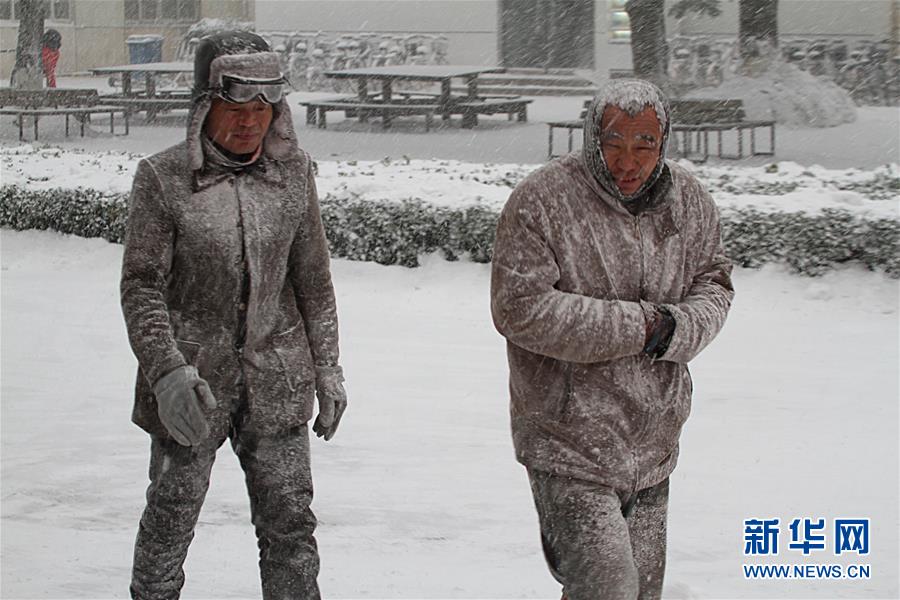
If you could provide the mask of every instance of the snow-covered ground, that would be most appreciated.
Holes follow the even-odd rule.
[[[587,96],[558,97],[534,96],[528,108],[528,123],[509,122],[504,114],[480,118],[476,129],[462,129],[458,117],[445,126],[440,120],[436,129],[426,133],[422,117],[397,118],[391,130],[383,130],[378,119],[361,124],[336,112],[329,113],[327,130],[305,125],[305,110],[298,103],[307,99],[333,97],[333,92],[295,92],[288,97],[300,144],[318,160],[379,160],[385,157],[423,159],[449,159],[473,162],[536,164],[545,162],[547,154],[547,121],[576,119]],[[829,128],[776,127],[776,160],[835,169],[849,167],[869,169],[889,163],[900,163],[900,112],[896,107],[859,107],[855,122]],[[184,111],[159,118],[157,126],[148,126],[137,119],[132,123],[131,134],[127,136],[109,134],[107,121],[100,117],[86,137],[64,137],[63,117],[45,118],[40,121],[40,140],[48,143],[94,151],[117,150],[153,153],[184,139]],[[65,77],[60,79],[60,87],[100,88],[101,93],[105,92],[106,78]],[[13,124],[13,116],[0,117],[0,143],[18,143],[18,127]],[[763,165],[772,161],[771,157],[760,156],[739,161],[744,165]],[[556,148],[559,152],[565,145],[565,134],[556,132]],[[712,159],[712,163],[733,165],[736,161]],[[26,139],[31,140],[31,131],[26,130]]]
[[[736,272],[737,297],[725,331],[692,366],[696,389],[692,415],[683,433],[683,451],[672,486],[667,598],[896,598],[898,594],[898,282],[853,267],[816,279],[788,275],[777,269]],[[558,598],[559,589],[543,565],[525,471],[514,462],[508,428],[504,342],[489,323],[487,265],[431,259],[416,269],[334,260],[350,408],[334,441],[312,443],[324,596],[331,598]],[[2,232],[2,598],[125,598],[132,546],[146,483],[148,439],[128,421],[135,362],[128,347],[118,305],[117,280],[121,246],[46,232]],[[184,598],[258,598],[255,545],[240,468],[227,446],[221,453],[188,561]],[[746,581],[742,575],[744,518],[780,518],[785,525],[793,517],[872,518],[871,553],[863,558],[783,551],[779,557],[746,561],[763,564],[870,563],[871,580]]]
[[[672,478],[666,598],[900,598],[900,407],[900,292],[897,281],[850,266],[815,279],[790,275],[777,268],[735,271],[737,295],[725,332],[692,365],[695,387],[693,413],[684,430],[681,461]],[[350,408],[334,441],[312,443],[324,596],[328,598],[559,598],[559,589],[544,566],[525,472],[513,459],[508,423],[505,346],[491,325],[488,304],[489,266],[430,258],[416,269],[334,260]],[[118,302],[119,246],[46,232],[0,232],[0,598],[126,598],[133,540],[143,503],[149,444],[145,434],[129,423],[135,363],[127,343]],[[415,119],[398,120],[392,133],[329,116],[328,130],[305,127],[300,109],[293,114],[301,143],[320,163],[320,194],[354,194],[373,199],[419,198],[441,204],[503,204],[512,184],[545,160],[546,121],[577,116],[583,98],[535,98],[525,125],[488,117],[473,131],[453,125],[427,133]],[[777,156],[693,166],[722,207],[815,211],[827,206],[896,219],[900,113],[896,108],[860,108],[857,122],[828,129],[778,128]],[[118,193],[129,189],[136,160],[184,138],[183,122],[154,127],[136,125],[129,136],[109,137],[100,126],[86,138],[65,138],[50,118],[41,122],[42,144],[19,144],[9,120],[0,120],[0,181],[36,189],[88,187]],[[256,551],[241,470],[227,447],[221,453],[188,562],[184,598],[259,598]],[[786,551],[788,522],[794,518],[872,518],[871,553],[863,557]],[[871,564],[869,580],[747,581],[740,569],[743,564]],[[781,518],[780,556],[750,560],[743,557],[745,518]],[[94,85],[72,79],[63,85]]]
[[[761,211],[814,212],[827,208],[846,210],[871,217],[900,218],[897,196],[900,185],[900,164],[878,166],[870,170],[852,168],[834,169],[783,162],[757,167],[738,165],[693,165],[682,161],[701,179],[723,209],[753,207]],[[435,204],[454,206],[480,204],[500,209],[508,198],[512,187],[540,164],[471,163],[456,160],[386,159],[379,161],[318,161],[317,185],[320,195],[357,196],[373,200],[400,200],[416,198]],[[30,189],[89,188],[105,192],[128,193],[136,166],[143,154],[115,151],[93,151],[55,146],[24,144],[15,146],[0,145],[0,163],[3,184],[16,184]]]

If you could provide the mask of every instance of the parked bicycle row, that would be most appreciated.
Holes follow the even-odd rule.
[[[896,105],[900,100],[900,57],[891,55],[891,40],[849,42],[845,40],[809,39],[787,39],[780,42],[780,56],[786,61],[818,77],[830,79],[849,92],[858,105]],[[737,41],[700,37],[679,36],[670,41],[669,74],[673,81],[685,89],[720,85],[727,72],[735,72],[738,62]]]
[[[282,59],[282,68],[295,90],[310,90],[333,89],[340,92],[348,91],[349,82],[338,80],[328,80],[324,75],[325,71],[377,66],[387,66],[408,64],[423,65],[446,65],[449,41],[446,35],[415,34],[403,35],[368,33],[350,33],[331,36],[322,33],[278,32],[261,32]]]

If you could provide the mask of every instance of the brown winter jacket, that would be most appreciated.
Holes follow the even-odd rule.
[[[730,278],[731,266],[722,249],[717,207],[698,181],[680,166],[666,162],[671,184],[649,209],[634,216],[595,179],[579,152],[551,162],[526,178],[513,192],[500,217],[494,249],[491,297],[495,327],[507,338],[513,436],[517,459],[529,468],[595,482],[621,490],[644,489],[665,479],[675,467],[680,430],[690,411],[691,380],[686,364],[712,340],[724,323],[733,294]],[[677,324],[668,349],[659,361],[643,354],[646,320],[655,312],[654,304],[668,307]]]
[[[312,415],[317,370],[334,369],[338,363],[338,332],[334,294],[329,269],[329,254],[320,215],[310,156],[300,150],[283,151],[278,161],[265,152],[255,165],[238,174],[206,167],[193,172],[187,143],[182,143],[139,162],[130,201],[121,282],[121,297],[130,343],[140,363],[133,420],[151,434],[168,435],[159,420],[151,386],[163,374],[184,364],[193,364],[210,385],[225,419],[236,396],[236,383],[244,374],[248,403],[245,425],[261,432],[271,432],[305,423]],[[242,303],[243,255],[250,281],[246,303]],[[245,313],[246,333],[241,332]]]

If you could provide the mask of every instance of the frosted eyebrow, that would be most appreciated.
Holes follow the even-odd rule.
[[[643,134],[636,134],[633,139],[654,145],[658,145],[659,139],[653,135]],[[620,133],[612,131],[602,132],[601,141],[618,140],[624,140],[625,136]]]

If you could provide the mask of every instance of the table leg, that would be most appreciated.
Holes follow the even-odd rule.
[[[69,119],[70,115],[67,113],[65,116],[65,136],[69,138],[69,126],[70,124]]]
[[[548,160],[551,160],[553,157],[553,135],[554,129],[551,125],[548,128],[549,131],[548,136]]]
[[[122,72],[122,92],[124,97],[128,97],[132,96],[132,91],[131,72]]]
[[[392,81],[389,79],[385,79],[382,83],[382,92],[383,102],[386,104],[390,104],[392,99]],[[382,127],[386,129],[391,127],[391,116],[390,109],[385,108],[382,113]]]
[[[358,87],[358,101],[361,103],[368,103],[368,82],[366,78],[359,78],[357,83]],[[368,116],[367,111],[360,109],[358,116],[359,122],[364,123],[368,121]]]
[[[33,118],[34,136],[34,140],[37,141],[38,139],[38,119],[39,121],[38,115],[34,115]]]
[[[451,81],[449,78],[441,81],[441,92],[438,101],[438,103],[441,109],[442,120],[446,121],[451,118],[451,113],[449,112],[451,99]]]
[[[467,101],[477,101],[477,75],[471,75],[466,77],[467,91]],[[476,126],[478,121],[477,113],[470,109],[463,113],[462,124],[462,128],[472,128]]]

